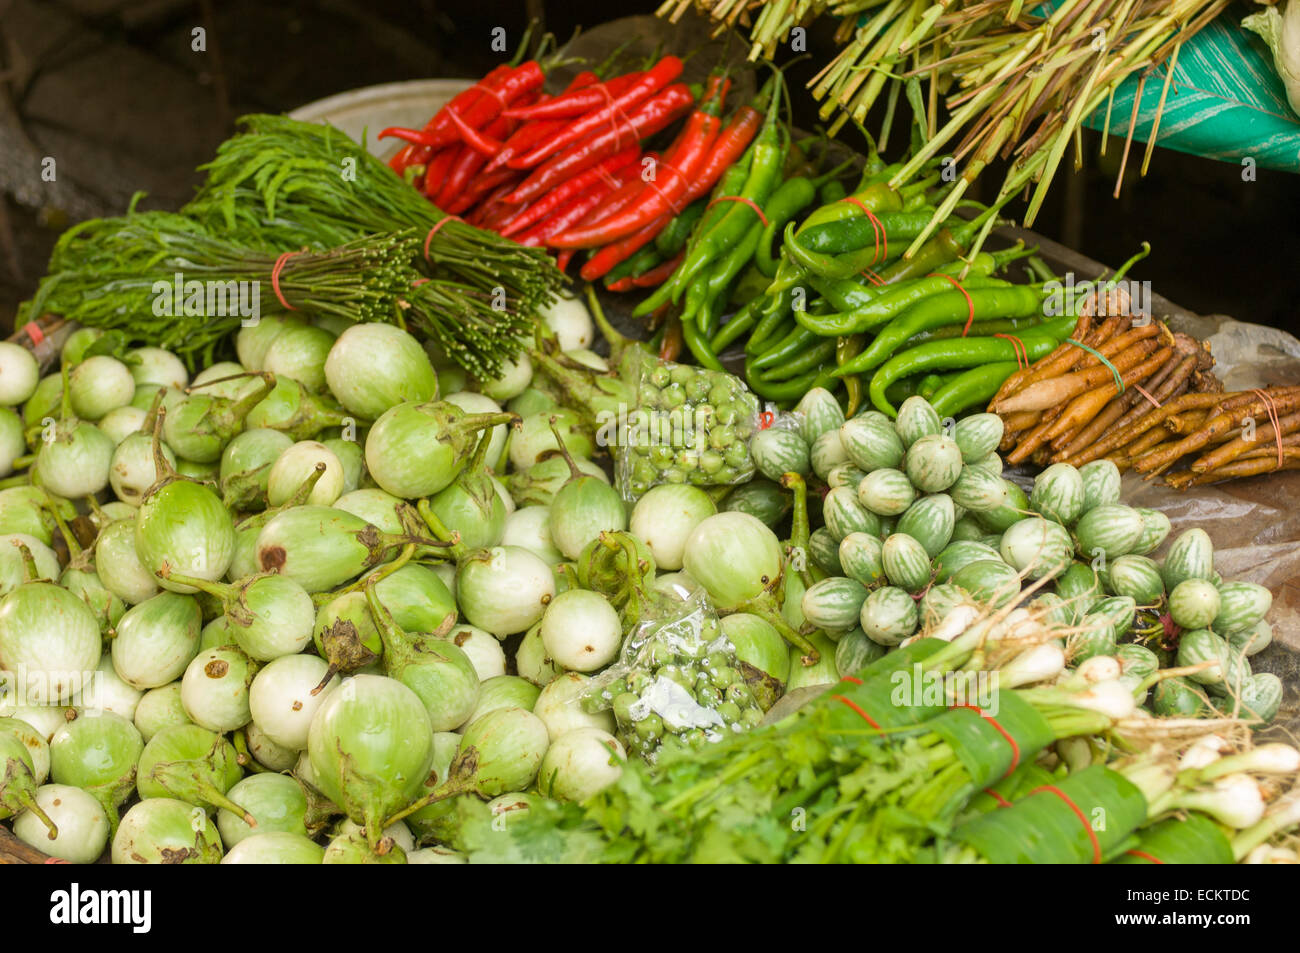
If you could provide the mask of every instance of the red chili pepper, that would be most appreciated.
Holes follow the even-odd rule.
[[[537,63],[530,60],[517,67],[497,67],[467,92],[479,91],[477,97],[462,99],[460,93],[431,119],[425,130],[429,135],[428,145],[435,148],[459,141],[461,136],[450,115],[454,113],[473,129],[482,129],[501,114],[502,110],[543,86],[545,77]],[[383,130],[378,138],[383,138],[392,130]]]
[[[426,131],[434,131],[453,132],[448,114],[452,110],[463,115],[465,110],[487,94],[484,89],[485,84],[499,80],[513,69],[508,63],[496,67],[471,87],[457,94],[429,120],[425,127]]]
[[[522,204],[509,203],[501,200],[483,216],[482,227],[492,231],[497,231],[521,211],[527,207],[526,203]]]
[[[657,164],[655,177],[645,182],[640,192],[620,210],[599,216],[553,239],[552,244],[558,247],[589,248],[605,245],[632,234],[670,212],[676,214],[680,212],[680,204],[708,157],[721,125],[720,110],[729,82],[715,76],[701,105],[693,112],[672,147],[666,160]]]
[[[398,138],[412,145],[433,148],[437,148],[434,133],[402,127],[387,127],[379,133],[378,139],[393,138]]]
[[[614,284],[620,284],[625,281],[630,283],[630,288],[650,288],[659,286],[670,277],[685,257],[685,249],[676,256],[661,263],[640,275],[630,276]],[[622,290],[611,286],[610,290]]]
[[[433,157],[427,166],[424,181],[424,194],[432,201],[441,189],[451,167],[462,147],[440,149]]]
[[[534,146],[563,127],[564,122],[557,121],[532,121],[523,123],[506,141],[502,149],[488,164],[485,171],[492,171],[524,154]],[[598,76],[590,71],[579,73],[566,89],[566,92],[583,88],[599,82]]]
[[[572,145],[537,168],[508,199],[518,202],[531,199],[600,161],[604,158],[663,129],[688,111],[693,103],[693,97],[685,84],[676,84],[666,88],[631,115],[628,122],[598,132]]]
[[[584,218],[610,194],[635,175],[635,167],[629,164],[611,174],[608,181],[601,181],[573,198],[566,204],[530,229],[513,237],[522,244],[548,244],[549,238]]]
[[[567,268],[575,252],[569,248],[561,251],[557,257],[556,262],[557,269],[563,272],[567,272]]]
[[[397,173],[401,175],[405,168],[412,163],[412,157],[415,151],[418,147],[412,144],[408,144],[400,149],[388,161],[389,166]]]
[[[603,216],[621,209],[638,194],[642,186],[641,175],[634,179],[630,179],[622,187],[611,194],[603,205],[592,214]],[[648,162],[660,162],[659,154],[652,151],[644,154],[638,162],[643,171]]]
[[[504,195],[515,188],[520,180],[519,172],[507,169],[500,169],[495,172],[480,171],[456,201],[452,202],[446,210],[452,214],[461,214],[479,204],[484,197],[504,186],[505,190],[499,194]]]
[[[657,220],[647,225],[630,235],[606,245],[589,257],[580,271],[580,276],[585,280],[591,282],[598,279],[653,240],[669,219],[666,215],[662,220]]]
[[[608,181],[611,173],[635,161],[639,156],[639,147],[633,146],[619,152],[563,183],[532,204],[526,213],[511,222],[500,234],[507,236],[519,232],[541,220],[562,206],[574,196],[599,183]]]
[[[529,121],[573,118],[608,104],[610,100],[622,94],[643,76],[643,72],[634,72],[612,78],[604,83],[580,90],[568,91],[546,102],[527,107],[513,108],[505,112],[511,118]]]
[[[527,246],[540,246],[547,245],[551,236],[563,230],[587,215],[613,190],[610,186],[601,183],[577,196],[547,219],[536,224],[532,228],[512,236],[515,241]]]
[[[587,113],[550,138],[539,144],[522,159],[529,166],[536,165],[564,148],[605,125],[627,125],[628,119],[627,112],[639,106],[678,77],[682,70],[682,61],[675,56],[670,55],[665,57],[620,95],[614,98],[604,106]]]
[[[702,197],[710,191],[725,171],[741,157],[758,131],[764,118],[763,114],[746,104],[738,110],[716,139],[704,164],[697,172],[695,179],[682,201],[687,204]]]
[[[487,157],[470,144],[466,142],[435,202],[439,208],[445,209],[459,198],[469,187],[474,177],[487,162]],[[511,121],[499,116],[488,126],[487,135],[503,136]]]
[[[490,158],[494,156],[502,150],[504,143],[472,128],[462,119],[453,112],[450,119],[456,127],[463,141],[476,151]],[[497,118],[504,124],[509,121],[506,117],[502,116]]]

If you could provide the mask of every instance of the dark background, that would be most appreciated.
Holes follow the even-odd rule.
[[[492,28],[505,27],[512,45],[534,15],[563,40],[579,25],[590,27],[621,15],[654,12],[657,1],[602,3],[587,0],[450,3],[409,0],[0,0],[0,325],[10,326],[17,303],[30,295],[60,229],[82,218],[120,213],[135,190],[150,192],[149,206],[174,208],[187,199],[197,179],[194,167],[207,160],[244,111],[284,111],[342,90],[403,79],[481,75],[501,59],[489,46]],[[1148,239],[1154,251],[1134,275],[1153,282],[1154,292],[1202,314],[1219,313],[1295,331],[1300,323],[1300,177],[1260,170],[1254,183],[1242,182],[1240,167],[1157,149],[1147,178],[1135,178],[1143,147],[1135,143],[1123,194],[1111,198],[1122,143],[1112,139],[1108,157],[1098,157],[1096,135],[1085,134],[1085,169],[1061,173],[1034,228],[1097,260],[1115,266]],[[812,60],[792,67],[796,89],[833,53],[827,23],[810,33]],[[795,95],[796,118],[812,128],[813,100],[800,87]],[[56,158],[57,182],[41,181],[41,159]],[[192,30],[206,28],[207,51],[191,50]],[[997,170],[988,171],[985,189],[997,182]]]

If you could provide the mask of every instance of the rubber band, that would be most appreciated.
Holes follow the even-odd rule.
[[[42,863],[47,865],[50,864],[64,864],[69,863],[65,860],[60,858],[54,857],[49,857]]]
[[[877,730],[883,730],[879,724],[859,706],[849,699],[842,695],[833,695],[833,699],[837,700],[845,704]]]
[[[1254,388],[1251,392],[1258,395],[1265,406],[1274,429],[1274,434],[1277,452],[1278,468],[1282,468],[1284,464],[1284,459],[1280,421],[1275,402],[1264,390]]]
[[[1152,404],[1155,408],[1159,409],[1161,407],[1161,403],[1144,388],[1140,384],[1135,384],[1131,386],[1143,397]]]
[[[995,790],[991,788],[986,788],[982,791],[996,801],[999,808],[1011,807],[1012,803],[1005,798]]]
[[[857,686],[861,686],[864,683],[859,679],[852,676],[843,676],[840,681],[849,682]]]
[[[1069,807],[1079,820],[1088,836],[1093,848],[1093,864],[1100,864],[1102,860],[1102,852],[1100,843],[1092,826],[1083,812],[1064,792],[1054,785],[1045,785],[1029,792],[1030,795],[1042,792],[1048,792],[1057,796]]]
[[[610,116],[611,124],[610,128],[613,133],[617,135],[618,130],[614,123],[615,116],[621,117],[625,124],[635,135],[636,131],[635,125],[630,119],[622,108],[616,104],[606,85],[602,83],[599,87],[605,98],[606,106],[603,108],[612,108],[613,111]],[[641,138],[637,135],[637,139]]]
[[[863,270],[860,274],[868,280],[872,285],[881,286],[886,283],[879,275],[869,268]]]
[[[968,306],[968,317],[961,336],[966,337],[974,320],[974,304],[968,292],[955,279],[948,275],[939,273],[933,273],[928,277],[939,277],[943,278],[953,285],[954,288],[961,292],[966,299]]]
[[[993,337],[1007,340],[1011,342],[1016,356],[1016,360],[1018,368],[1027,370],[1031,365],[1028,354],[1027,347],[1021,339],[1014,335],[1002,333],[995,333]]]
[[[23,332],[27,334],[33,345],[38,347],[45,341],[45,336],[37,322],[33,321],[26,324],[23,328]]]
[[[1105,366],[1110,369],[1114,377],[1117,388],[1117,394],[1123,394],[1125,390],[1125,386],[1123,382],[1122,376],[1116,367],[1103,355],[1097,350],[1079,341],[1072,338],[1067,338],[1065,343],[1076,346],[1094,355]]]
[[[1015,771],[1019,764],[1021,756],[1021,752],[1018,744],[1010,733],[1005,730],[995,718],[979,707],[974,705],[965,704],[949,706],[953,709],[968,709],[974,711],[989,724],[1006,740],[1012,751],[1012,762],[1002,777],[1007,777]]]
[[[720,196],[711,200],[708,206],[706,206],[706,211],[711,208],[719,202],[728,201],[740,202],[753,210],[758,216],[765,228],[769,226],[769,223],[761,208],[750,198],[743,196],[736,195],[734,196]]]
[[[290,305],[283,295],[279,286],[280,273],[289,258],[302,252],[296,251],[286,251],[279,256],[273,266],[271,273],[271,283],[273,291],[283,307],[290,311],[298,310]]]
[[[848,196],[840,200],[860,208],[872,224],[876,243],[875,252],[873,256],[872,264],[882,261],[888,260],[888,243],[886,231],[884,226],[870,208],[865,205],[861,200],[853,196]],[[883,244],[883,255],[881,254]]]
[[[448,215],[436,223],[430,230],[426,236],[423,246],[423,254],[426,261],[429,261],[429,253],[431,241],[438,231],[451,221],[465,222],[460,216]]]
[[[426,277],[421,277],[411,282],[411,287],[418,287],[429,282],[433,279]]]
[[[1157,865],[1164,865],[1165,862],[1154,856],[1141,850],[1133,849],[1125,851],[1125,853],[1148,861]]]

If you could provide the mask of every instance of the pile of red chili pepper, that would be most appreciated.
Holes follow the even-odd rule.
[[[743,157],[763,118],[753,106],[742,106],[724,123],[723,116],[730,80],[720,73],[712,74],[698,97],[681,81],[682,60],[669,54],[643,70],[603,79],[594,71],[580,72],[557,96],[544,93],[545,73],[536,61],[499,67],[450,101],[420,130],[393,127],[381,131],[380,138],[395,137],[407,142],[389,164],[442,210],[527,245],[554,248],[564,269],[578,250],[588,252],[580,275],[590,282],[631,259],[714,187],[725,171]],[[626,274],[626,287],[652,287],[675,270],[679,248],[656,268]],[[682,128],[662,154],[642,151],[642,143],[685,116]]]

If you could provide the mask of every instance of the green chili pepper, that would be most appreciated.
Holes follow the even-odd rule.
[[[838,368],[837,375],[863,373],[883,363],[906,341],[916,333],[945,325],[963,326],[973,313],[977,319],[990,316],[1017,317],[1040,314],[1045,295],[1040,286],[1014,286],[1000,279],[988,278],[968,278],[964,286],[966,294],[951,288],[921,299],[897,314],[879,331],[869,347],[855,359]]]
[[[763,207],[780,182],[786,151],[786,136],[778,119],[782,84],[778,73],[770,106],[763,126],[751,145],[753,159],[745,184],[738,194],[745,201],[729,202],[723,216],[694,243],[673,278],[664,284],[672,286],[671,299],[676,302],[688,286],[709,263],[731,248],[734,243],[741,240],[757,218],[761,218],[752,206]]]
[[[825,372],[813,371],[800,377],[781,382],[766,381],[760,374],[752,371],[748,361],[746,367],[746,380],[752,391],[767,400],[780,404],[791,404],[802,398],[807,392],[815,387],[823,387],[830,390],[838,383]]]
[[[703,367],[717,371],[724,371],[723,367],[695,322],[682,322],[681,326],[684,342],[697,363]]]
[[[791,359],[819,340],[819,335],[796,324],[792,331],[770,348],[766,349],[753,361],[757,370],[778,366]]]
[[[843,183],[836,179],[831,179],[823,184],[818,190],[817,195],[817,199],[823,204],[828,204],[839,201],[846,197],[848,193]]]
[[[728,203],[721,203],[710,208],[709,204],[722,196],[735,195],[740,191],[749,175],[754,153],[754,143],[751,143],[739,161],[728,168],[713,191],[709,200],[704,202],[704,208],[688,236],[688,241],[695,240],[726,214]],[[674,282],[681,270],[680,266],[671,278],[662,284],[633,310],[633,316],[641,316],[652,313],[672,299]]]
[[[875,213],[902,211],[902,198],[899,192],[887,185],[886,180],[874,178],[861,186],[850,196],[824,205],[812,212],[800,227],[800,231],[822,224],[862,215],[861,206],[865,206]]]
[[[926,241],[911,259],[900,258],[894,264],[880,272],[880,277],[887,282],[923,276],[935,271],[939,266],[953,261],[961,257],[965,250],[963,245],[949,229],[942,228],[930,239]]]
[[[794,296],[789,290],[774,295],[770,295],[763,299],[763,303],[760,309],[760,318],[745,347],[747,353],[757,353],[764,342],[770,340],[773,334],[786,322],[793,323],[791,308]]]
[[[755,253],[755,259],[760,271],[769,278],[776,277],[778,261],[772,256],[772,244],[775,237],[795,215],[814,200],[816,192],[815,186],[809,179],[798,177],[786,180],[773,195],[764,209],[769,223],[762,229]]]
[[[897,417],[897,411],[885,398],[885,391],[894,380],[914,374],[922,374],[933,370],[967,368],[1017,359],[1017,345],[1008,339],[992,337],[968,338],[932,341],[896,355],[875,371],[869,386],[869,395],[874,406],[891,417]],[[1046,324],[1039,329],[1019,339],[1030,361],[1043,357],[1068,335],[1077,321],[1071,317]]]
[[[863,214],[802,229],[798,233],[799,243],[809,251],[838,255],[875,247],[878,233],[877,222],[883,227],[886,239],[892,244],[913,239],[931,222],[933,209],[921,212],[899,212],[878,214],[875,222]],[[963,224],[965,220],[950,220],[955,225]]]
[[[903,311],[920,301],[949,291],[962,301],[962,307],[966,308],[965,299],[953,286],[949,278],[940,273],[897,283],[883,288],[881,292],[862,306],[853,311],[822,316],[795,315],[802,325],[826,336],[854,334],[869,331],[886,324]],[[1000,280],[973,273],[962,283],[965,288],[979,288]]]
[[[759,320],[763,299],[754,296],[742,309],[732,316],[712,338],[709,343],[713,353],[719,354],[757,324]]]
[[[726,300],[726,292],[739,274],[753,258],[760,241],[763,230],[761,223],[755,222],[738,242],[706,274],[706,299],[714,309],[721,307]],[[703,328],[705,334],[711,334],[713,329]],[[685,313],[682,320],[686,320]]]
[[[751,263],[741,275],[738,281],[732,286],[729,296],[729,302],[740,306],[756,298],[764,298],[770,281],[768,277],[762,274],[755,264]]]
[[[640,275],[654,267],[664,258],[654,245],[650,244],[642,248],[635,254],[626,259],[604,276],[603,282],[606,287],[625,277],[635,277]]]
[[[815,369],[819,369],[833,361],[836,348],[836,340],[818,338],[813,346],[807,348],[801,353],[767,369],[760,369],[765,379],[774,381],[789,379]]]
[[[1039,326],[1046,320],[1040,315],[1035,314],[1027,317],[977,320],[972,323],[966,336],[988,336],[1000,333],[1010,334],[1025,331]],[[929,340],[944,339],[962,336],[963,324],[952,324],[916,333],[903,342],[900,349],[906,349]]]
[[[965,371],[950,379],[929,398],[932,406],[941,417],[954,416],[972,406],[984,404],[993,397],[1008,377],[1018,369],[1019,364],[1012,362],[995,362]]]
[[[673,257],[684,248],[696,223],[703,217],[709,199],[701,199],[692,203],[680,214],[673,218],[655,238],[654,245],[665,259]]]

